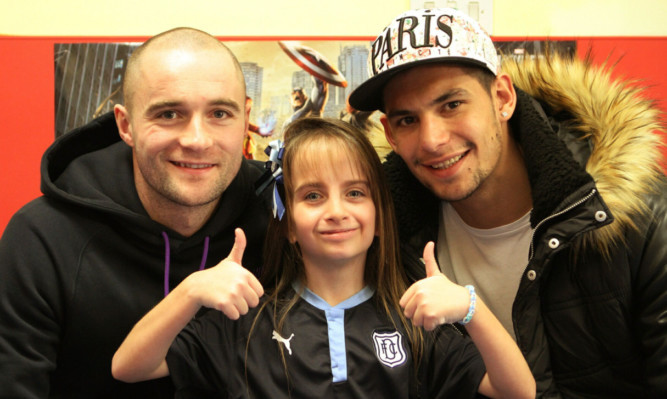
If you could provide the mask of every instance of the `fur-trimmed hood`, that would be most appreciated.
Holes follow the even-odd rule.
[[[589,239],[604,247],[620,238],[627,227],[634,227],[633,216],[645,211],[645,195],[651,192],[655,183],[663,173],[661,167],[664,129],[660,121],[660,113],[653,103],[642,95],[642,88],[635,82],[624,82],[611,79],[611,67],[592,65],[590,57],[569,59],[555,54],[544,57],[518,59],[506,56],[502,66],[502,71],[508,73],[515,85],[548,107],[547,113],[554,116],[571,129],[582,133],[578,140],[586,140],[591,153],[584,167],[593,178],[602,197],[613,214],[616,222],[590,233]]]

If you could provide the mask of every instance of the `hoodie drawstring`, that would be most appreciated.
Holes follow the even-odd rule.
[[[164,279],[164,295],[165,297],[169,294],[170,290],[169,284],[170,270],[170,246],[169,239],[167,233],[163,231],[162,234],[165,244],[165,256]],[[209,250],[209,236],[206,236],[204,242],[204,248],[201,262],[198,271],[204,270]]]

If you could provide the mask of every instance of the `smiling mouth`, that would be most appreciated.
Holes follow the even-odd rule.
[[[196,169],[201,169],[208,168],[213,166],[213,164],[196,164],[190,163],[176,162],[172,162],[174,165],[185,168]]]
[[[325,231],[321,232],[321,234],[328,235],[332,235],[344,233],[346,233],[356,230],[353,228],[349,228],[351,229],[343,229],[337,230]]]
[[[460,155],[449,159],[443,162],[437,164],[429,165],[427,165],[431,168],[436,169],[446,169],[452,166],[460,160],[467,154],[465,153],[464,153]]]

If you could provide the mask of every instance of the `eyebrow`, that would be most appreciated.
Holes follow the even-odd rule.
[[[295,188],[295,192],[301,191],[305,189],[309,189],[311,188],[316,189],[320,188],[324,186],[324,184],[316,181],[311,182],[307,182]],[[365,180],[350,180],[344,182],[344,186],[352,186],[360,184],[370,187],[370,181],[363,179]]]
[[[183,103],[183,101],[175,100],[164,100],[152,104],[146,109],[145,114],[151,114],[160,110],[168,108],[180,107]],[[240,112],[241,108],[240,104],[236,101],[221,98],[213,100],[208,103],[209,106],[223,106],[228,107],[237,112]]]
[[[224,106],[231,108],[235,111],[240,112],[242,109],[241,105],[236,101],[228,99],[217,99],[210,102],[209,101],[209,105],[213,105]]]
[[[182,103],[179,101],[160,101],[150,105],[145,111],[146,116],[147,115],[152,114],[157,111],[163,109],[167,108],[171,108],[179,106]]]
[[[464,89],[460,88],[455,88],[445,93],[432,101],[429,105],[435,105],[449,100],[453,97],[466,94],[468,93],[468,91]]]
[[[433,106],[445,102],[449,101],[453,97],[468,94],[468,91],[462,88],[455,88],[447,91],[438,97],[428,103],[428,106]],[[394,110],[386,114],[389,119],[394,117],[408,115],[413,112],[405,108],[400,110]]]

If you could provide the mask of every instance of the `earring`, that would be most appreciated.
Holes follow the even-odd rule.
[[[501,115],[503,118],[507,118],[508,114],[507,112],[503,111],[502,113],[501,111]]]

